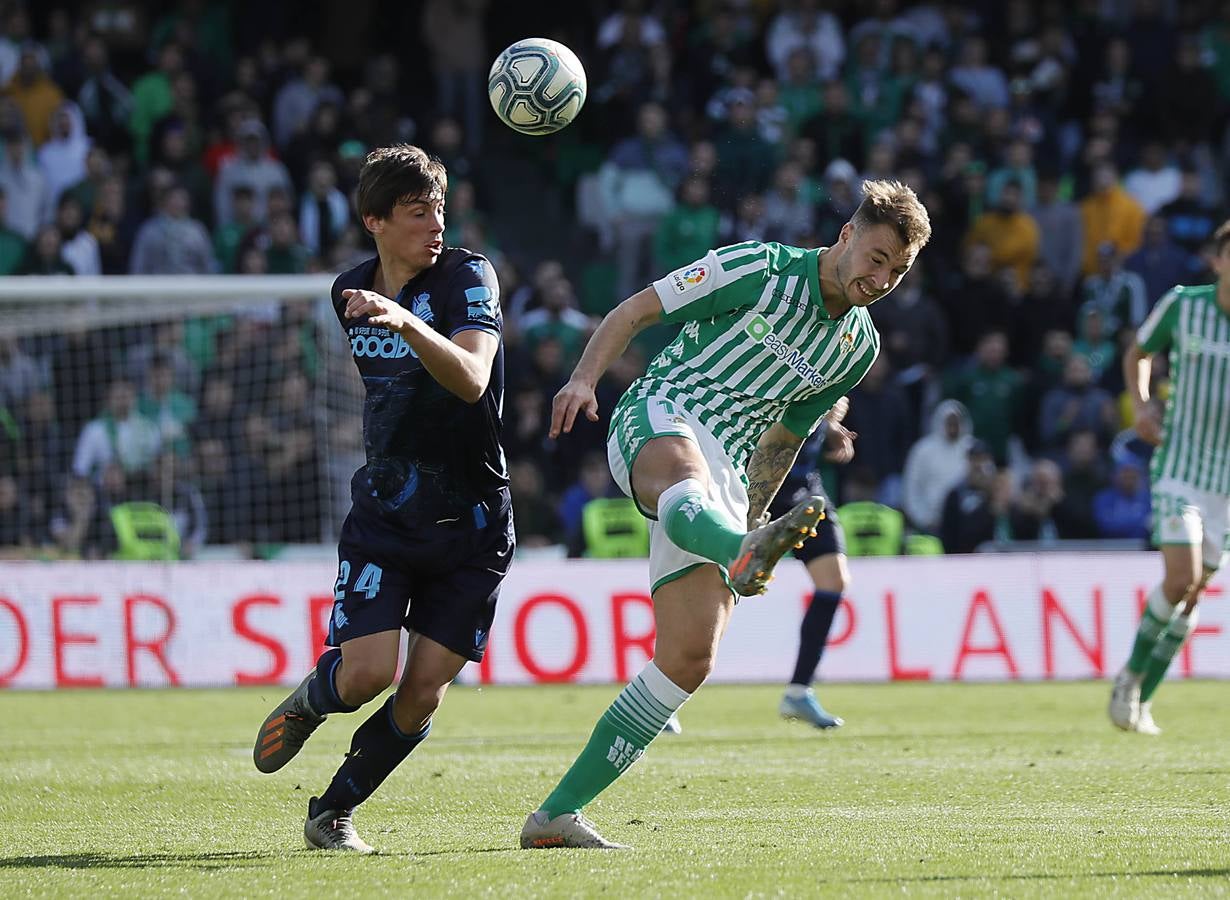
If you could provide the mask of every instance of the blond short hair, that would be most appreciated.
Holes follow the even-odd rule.
[[[888,225],[893,227],[903,244],[910,249],[919,250],[928,242],[931,235],[931,226],[928,212],[913,190],[903,183],[895,180],[867,180],[862,185],[863,199],[851,218],[851,223],[857,228],[878,225]]]

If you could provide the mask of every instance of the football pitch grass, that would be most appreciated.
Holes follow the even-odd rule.
[[[832,685],[821,696],[849,724],[826,734],[776,718],[778,687],[708,685],[683,709],[684,735],[661,737],[627,775],[587,810],[608,837],[634,846],[629,852],[516,850],[523,818],[557,781],[616,687],[453,688],[427,740],[359,811],[355,824],[381,855],[364,858],[306,851],[301,832],[307,799],[331,777],[359,717],[334,716],[285,770],[266,777],[252,767],[249,742],[282,689],[0,693],[0,896],[393,897],[511,897],[976,896],[1230,896],[1230,684],[1197,682],[1162,685],[1154,711],[1166,734],[1154,739],[1115,731],[1105,718],[1106,683],[979,685]]]

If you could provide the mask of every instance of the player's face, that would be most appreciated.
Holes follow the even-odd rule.
[[[433,265],[443,249],[442,235],[444,228],[444,202],[442,197],[395,204],[390,215],[384,219],[369,218],[368,227],[376,238],[382,252],[388,252],[415,271],[420,271]]]
[[[912,265],[917,253],[916,249],[903,246],[894,229],[887,225],[870,226],[858,229],[848,223],[843,227],[839,241],[844,248],[837,262],[837,274],[847,301],[856,306],[866,307],[894,289]]]

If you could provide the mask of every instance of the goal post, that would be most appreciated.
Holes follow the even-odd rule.
[[[349,478],[362,461],[362,386],[329,299],[333,274],[294,276],[36,276],[0,278],[0,555],[11,557],[136,558],[158,546],[157,510],[143,519],[144,504],[155,504],[168,514],[180,557],[269,555],[332,544],[349,501]],[[133,537],[132,523],[143,523],[155,533]]]

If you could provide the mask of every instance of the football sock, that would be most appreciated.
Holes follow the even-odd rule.
[[[584,749],[555,789],[540,807],[551,818],[570,812],[577,812],[612,783],[636,761],[662,730],[670,717],[690,696],[662,673],[652,661],[627,685],[597,723]]]
[[[321,796],[315,811],[327,809],[352,809],[370,796],[393,770],[429,735],[431,721],[417,734],[405,734],[397,726],[393,718],[394,693],[354,732],[349,751],[327,789]]]
[[[1148,701],[1161,683],[1172,660],[1195,627],[1198,620],[1198,606],[1188,614],[1179,614],[1171,621],[1157,641],[1145,667],[1141,688],[1141,702]]]
[[[336,686],[336,671],[342,659],[341,651],[336,648],[328,650],[320,656],[316,665],[316,676],[308,685],[308,701],[314,711],[320,716],[338,712],[352,712],[360,707],[345,704],[341,699]]]
[[[1146,606],[1141,618],[1131,654],[1127,663],[1128,670],[1137,675],[1143,674],[1156,644],[1175,614],[1175,609],[1166,599],[1159,584],[1150,592]]]
[[[816,590],[801,623],[799,649],[794,673],[791,679],[791,684],[806,687],[812,683],[824,650],[830,629],[842,596],[835,592]]]
[[[661,492],[658,503],[658,516],[664,530],[674,544],[684,550],[711,560],[726,567],[738,557],[742,541],[746,533],[744,526],[732,522],[729,516],[710,500],[701,481],[694,479],[685,479]]]

